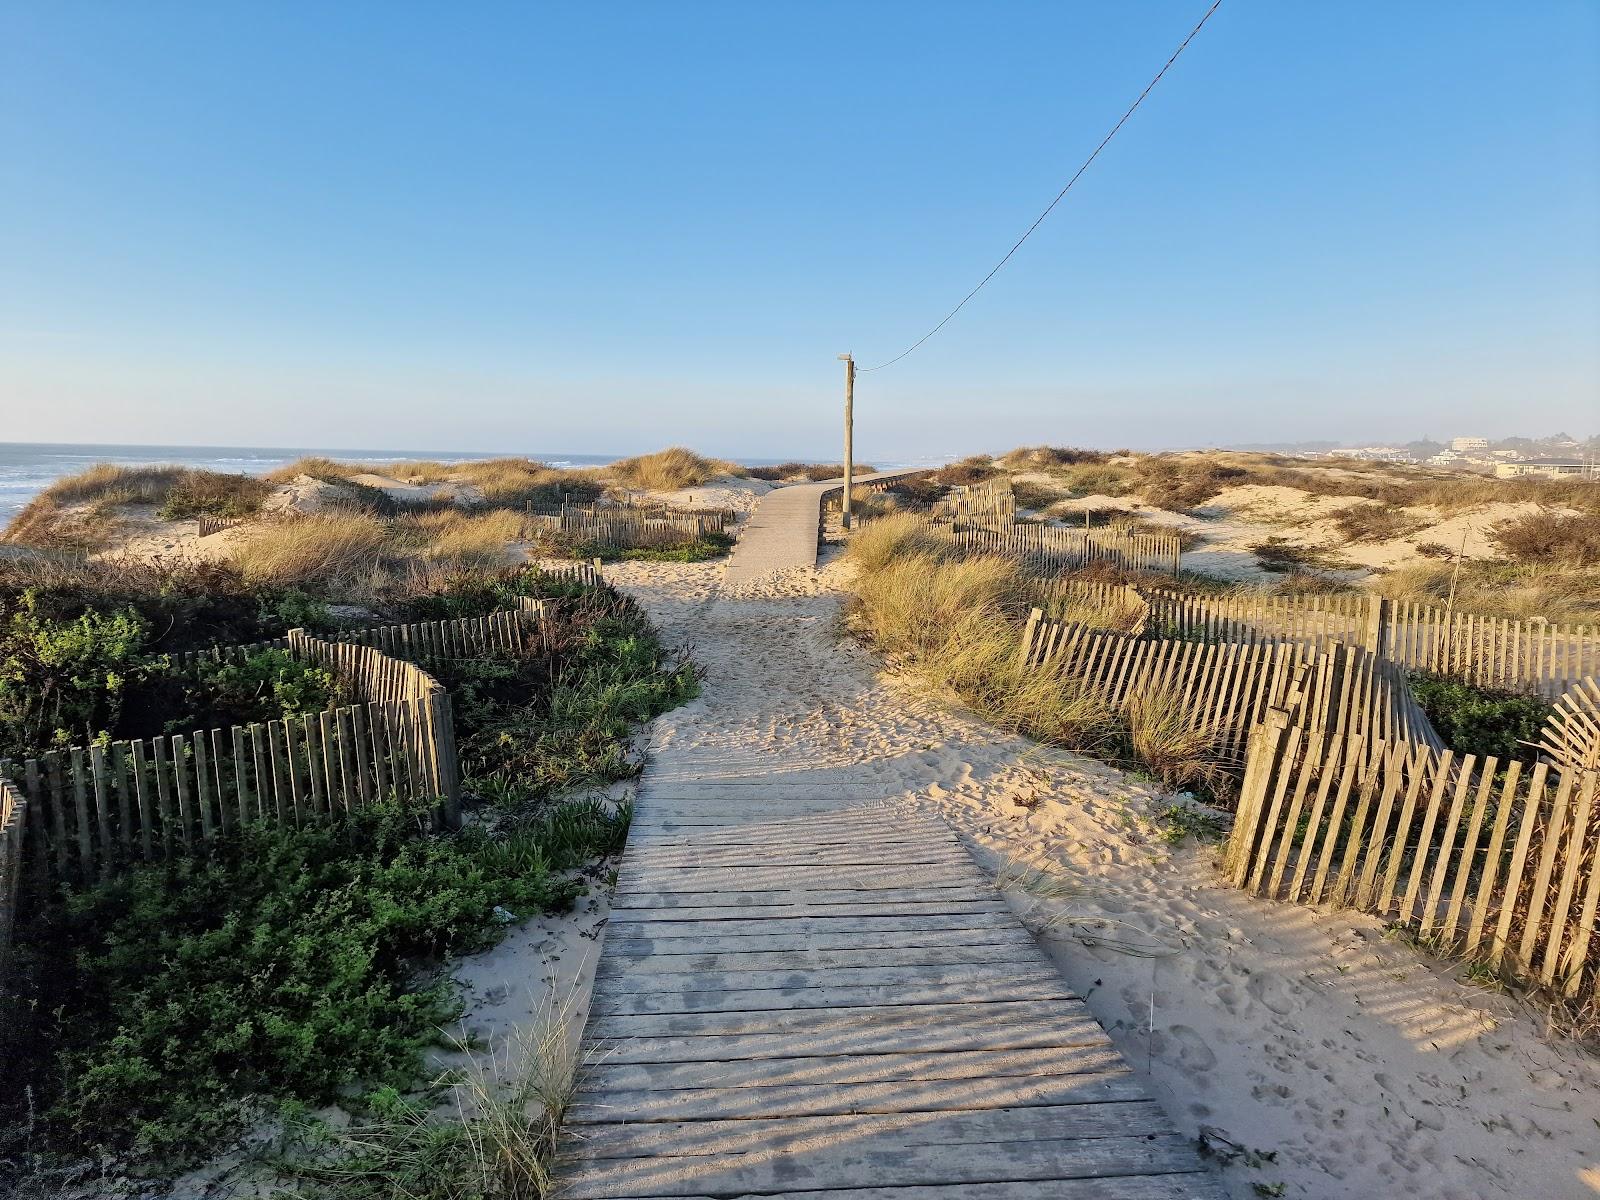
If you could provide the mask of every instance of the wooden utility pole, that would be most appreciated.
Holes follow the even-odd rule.
[[[855,368],[852,356],[847,352],[837,357],[845,363],[844,441],[842,523],[844,529],[850,529],[852,522],[853,476],[853,389]]]

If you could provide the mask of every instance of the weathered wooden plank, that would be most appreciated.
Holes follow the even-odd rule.
[[[848,1141],[822,1154],[799,1156],[755,1152],[687,1158],[609,1160],[588,1164],[559,1175],[560,1194],[573,1200],[607,1200],[614,1197],[767,1194],[800,1188],[812,1191],[825,1188],[858,1189],[865,1183],[880,1187],[978,1183],[993,1180],[1054,1180],[1192,1171],[1197,1163],[1189,1142],[1175,1133],[950,1146],[911,1146],[893,1153],[855,1153]]]
[[[1002,962],[933,966],[918,965],[877,967],[865,966],[806,969],[740,971],[735,975],[723,971],[689,972],[644,972],[610,975],[596,981],[595,994],[611,996],[644,993],[728,990],[751,990],[910,985],[1016,979],[1054,971],[1046,964],[1038,969]]]
[[[963,947],[1004,949],[1010,947],[1032,948],[1035,944],[1031,936],[1021,929],[947,929],[817,932],[778,934],[764,933],[759,926],[744,934],[715,933],[686,937],[625,936],[617,934],[617,927],[608,928],[605,946],[605,959],[650,959],[759,952],[889,949],[898,950],[917,948],[941,949]]]
[[[902,1004],[969,1003],[1028,1001],[1071,1001],[1076,997],[1054,971],[981,981],[896,983],[892,985],[841,985],[797,988],[741,989],[735,980],[718,989],[596,994],[591,998],[590,1012],[597,1015],[682,1014],[794,1010]]]
[[[1132,1099],[1064,1104],[938,1111],[825,1114],[782,1118],[712,1119],[590,1123],[562,1157],[572,1165],[627,1158],[673,1159],[745,1154],[831,1156],[838,1147],[848,1145],[852,1154],[864,1157],[876,1152],[900,1153],[911,1147],[984,1145],[1037,1142],[1077,1137],[1137,1136],[1167,1132],[1166,1119],[1152,1100],[1143,1096]]]
[[[823,915],[832,912],[871,914],[909,912],[1003,911],[1004,905],[991,886],[954,886],[943,888],[795,890],[785,891],[636,893],[615,895],[612,909],[632,913],[645,912],[680,914],[686,910],[717,912],[726,919],[738,919],[741,912],[748,916],[751,909],[764,909],[761,915],[782,916]]]
[[[1086,1045],[1064,1045],[1005,1050],[921,1053],[893,1052],[739,1061],[699,1061],[633,1064],[620,1064],[603,1059],[584,1069],[579,1094],[592,1094],[692,1091],[724,1092],[750,1088],[762,1095],[768,1087],[784,1086],[824,1088],[861,1084],[936,1083],[944,1080],[977,1087],[1004,1078],[1023,1080],[1039,1076],[1065,1076],[1126,1071],[1126,1063],[1108,1042]]]
[[[609,944],[596,972],[596,979],[621,978],[646,973],[720,973],[744,975],[748,971],[816,971],[828,968],[856,968],[991,964],[998,963],[1045,967],[1050,965],[1032,942],[1013,941],[1007,944],[942,947],[890,947],[831,949],[802,947],[778,950],[725,950],[695,954],[628,954]]]
[[[589,1089],[577,1094],[565,1118],[570,1126],[625,1120],[642,1121],[801,1117],[831,1114],[923,1112],[981,1108],[998,1103],[1010,1108],[1146,1099],[1145,1087],[1126,1069],[1070,1074],[940,1080],[917,1079],[845,1084],[778,1084],[721,1088],[614,1090]]]
[[[724,870],[765,870],[823,866],[881,866],[887,859],[884,845],[875,841],[872,845],[834,845],[803,847],[724,847],[699,851],[638,850],[629,845],[625,865],[635,872],[654,872]],[[901,852],[892,856],[896,865],[928,864],[941,867],[964,868],[970,865],[970,857],[956,847],[920,847],[910,842],[897,845]]]
[[[741,895],[757,891],[881,891],[901,889],[970,888],[976,882],[967,871],[954,866],[916,864],[903,867],[879,863],[875,865],[795,867],[767,869],[709,869],[676,871],[624,870],[617,881],[617,896],[647,895],[657,897],[678,893],[730,892]]]
[[[702,919],[689,919],[680,908],[648,920],[647,910],[638,909],[615,912],[606,928],[608,939],[650,938],[654,939],[697,938],[719,935],[737,937],[758,934],[837,934],[857,928],[865,932],[1011,930],[1019,929],[1015,917],[1001,904],[990,903],[971,912],[917,914],[858,915],[853,910],[835,914],[813,914],[787,917],[775,916],[744,922],[723,920],[723,909],[714,909],[715,916]]]
[[[686,1014],[593,1015],[588,1032],[593,1039],[643,1041],[692,1040],[705,1058],[727,1058],[722,1049],[757,1038],[769,1038],[798,1055],[872,1053],[892,1044],[898,1052],[987,1049],[977,1039],[1004,1034],[1003,1045],[1015,1048],[1061,1045],[1104,1044],[1108,1039],[1080,1000],[1065,999],[1058,1001],[972,1001],[851,1007]],[[936,1046],[907,1045],[905,1037],[947,1034],[951,1040]],[[831,1046],[830,1038],[868,1038],[853,1050]],[[1017,1030],[1039,1035],[1044,1040],[1006,1041]],[[684,1061],[683,1055],[666,1058],[644,1057],[617,1061]],[[752,1053],[747,1057],[773,1057]]]

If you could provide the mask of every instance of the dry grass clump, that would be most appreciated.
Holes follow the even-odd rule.
[[[1592,568],[1575,570],[1543,565],[1525,565],[1468,560],[1462,563],[1458,576],[1451,561],[1430,561],[1394,570],[1375,578],[1368,586],[1391,599],[1443,607],[1448,603],[1454,576],[1456,610],[1512,619],[1543,620],[1560,624],[1600,624],[1600,572]]]
[[[605,486],[598,470],[561,470],[530,459],[514,457],[445,463],[428,460],[395,463],[383,468],[340,462],[322,457],[306,457],[271,473],[265,478],[283,484],[303,475],[351,490],[360,506],[385,515],[421,506],[395,500],[381,489],[353,482],[351,477],[363,474],[385,475],[415,485],[452,482],[475,487],[485,507],[523,509],[528,503],[557,504],[564,493],[583,503],[594,500],[604,493]]]
[[[1133,487],[1152,506],[1172,511],[1187,511],[1213,498],[1226,488],[1246,481],[1248,473],[1244,468],[1226,465],[1207,458],[1156,455],[1138,459],[1133,468]]]
[[[957,557],[960,551],[929,533],[923,519],[914,514],[904,513],[873,520],[862,524],[849,536],[848,556],[863,573],[877,572],[899,558],[914,554],[934,558]]]
[[[597,470],[565,470],[522,458],[505,458],[450,464],[448,478],[470,484],[482,494],[483,502],[491,507],[523,508],[528,504],[558,504],[564,493],[579,502],[590,502],[604,493],[605,486]]]
[[[1119,496],[1127,494],[1131,489],[1133,470],[1126,465],[1107,463],[1084,463],[1063,468],[1053,473],[1070,495],[1078,497],[1092,495]]]
[[[233,549],[232,560],[246,580],[260,584],[293,585],[354,579],[377,568],[388,539],[383,523],[368,514],[313,515],[259,526]]]
[[[962,485],[969,485],[985,481],[1000,473],[992,458],[985,455],[975,455],[947,465],[931,473],[929,477],[934,483],[945,486]]]
[[[259,477],[172,466],[127,467],[98,463],[83,472],[58,480],[38,495],[12,520],[1,540],[14,544],[61,549],[98,549],[110,543],[122,524],[115,510],[124,505],[159,505],[162,519],[178,519],[205,513],[227,516],[244,516],[256,512],[272,488]]]
[[[1104,464],[1113,455],[1106,452],[1070,447],[1057,447],[1043,445],[1032,447],[1019,447],[1003,455],[998,461],[1003,468],[1015,471],[1049,471],[1063,467],[1084,464]]]
[[[1066,493],[1061,489],[1031,480],[1012,480],[1012,490],[1019,508],[1040,511],[1047,509],[1053,504],[1066,497]]]
[[[901,538],[898,553],[883,561],[880,546],[869,556],[881,565],[860,575],[851,623],[884,651],[899,658],[932,688],[954,695],[1000,727],[1078,749],[1091,749],[1111,736],[1110,718],[1103,700],[1057,670],[1023,670],[1018,658],[1022,617],[1038,598],[1034,584],[1009,560],[988,555],[954,559],[916,549],[913,539]],[[878,525],[904,520],[890,517]]]
[[[656,453],[625,459],[611,465],[609,469],[613,477],[627,486],[654,491],[672,491],[703,485],[718,475],[743,474],[743,468],[725,461],[709,459],[683,447],[672,447]]]
[[[1563,516],[1545,509],[1497,524],[1491,532],[1492,541],[1511,560],[1518,563],[1584,568],[1600,565],[1600,513],[1584,513]]]
[[[1139,628],[1148,617],[1148,605],[1133,591],[1109,592],[1100,588],[1074,586],[1071,580],[1050,589],[1048,603],[1041,605],[1049,619],[1079,624],[1090,628],[1128,634]]]
[[[1220,791],[1230,786],[1229,775],[1214,732],[1197,724],[1193,715],[1185,710],[1181,693],[1171,688],[1158,686],[1130,694],[1125,707],[1129,738],[1133,751],[1163,785],[1169,789],[1192,788]]]
[[[1402,510],[1377,503],[1353,505],[1338,511],[1332,519],[1336,527],[1347,542],[1385,542],[1410,535],[1427,527],[1428,522]]]
[[[1270,536],[1262,541],[1249,546],[1264,570],[1281,573],[1312,572],[1320,570],[1344,570],[1354,568],[1355,564],[1335,552],[1323,547],[1300,545],[1279,536]]]
[[[510,561],[510,543],[522,541],[522,517],[515,512],[501,509],[477,514],[462,514],[456,511],[440,515],[446,519],[435,523],[434,534],[423,554],[430,558],[463,565],[498,566]]]
[[[349,476],[366,472],[367,468],[358,464],[340,462],[323,456],[307,456],[266,473],[264,477],[267,481],[277,484],[289,483],[301,475],[329,482],[344,482]]]

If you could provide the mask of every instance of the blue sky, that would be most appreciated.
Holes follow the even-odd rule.
[[[943,316],[1030,223],[1208,6],[1200,0],[1029,3],[99,4],[9,0],[0,6],[0,440],[83,440],[627,452],[678,441],[733,455],[836,454],[840,351],[868,364],[892,356]],[[1109,149],[1020,253],[936,340],[858,387],[858,446],[863,456],[899,457],[1045,442],[1146,447],[1309,438],[1384,438],[1600,430],[1600,4],[1356,3],[1336,5],[1228,0]]]

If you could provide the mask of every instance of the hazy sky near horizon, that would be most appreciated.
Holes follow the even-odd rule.
[[[895,355],[947,312],[1031,222],[1205,11],[1207,0],[980,3],[188,3],[0,2],[0,439],[628,452],[679,441],[725,455],[837,454],[841,350],[867,365]],[[1025,441],[1149,447],[1308,439],[1382,439],[1600,431],[1600,3],[1378,3],[1322,5],[1228,0],[1112,145],[1009,265],[940,335],[898,366],[859,379],[857,445],[863,458],[1003,449]]]

